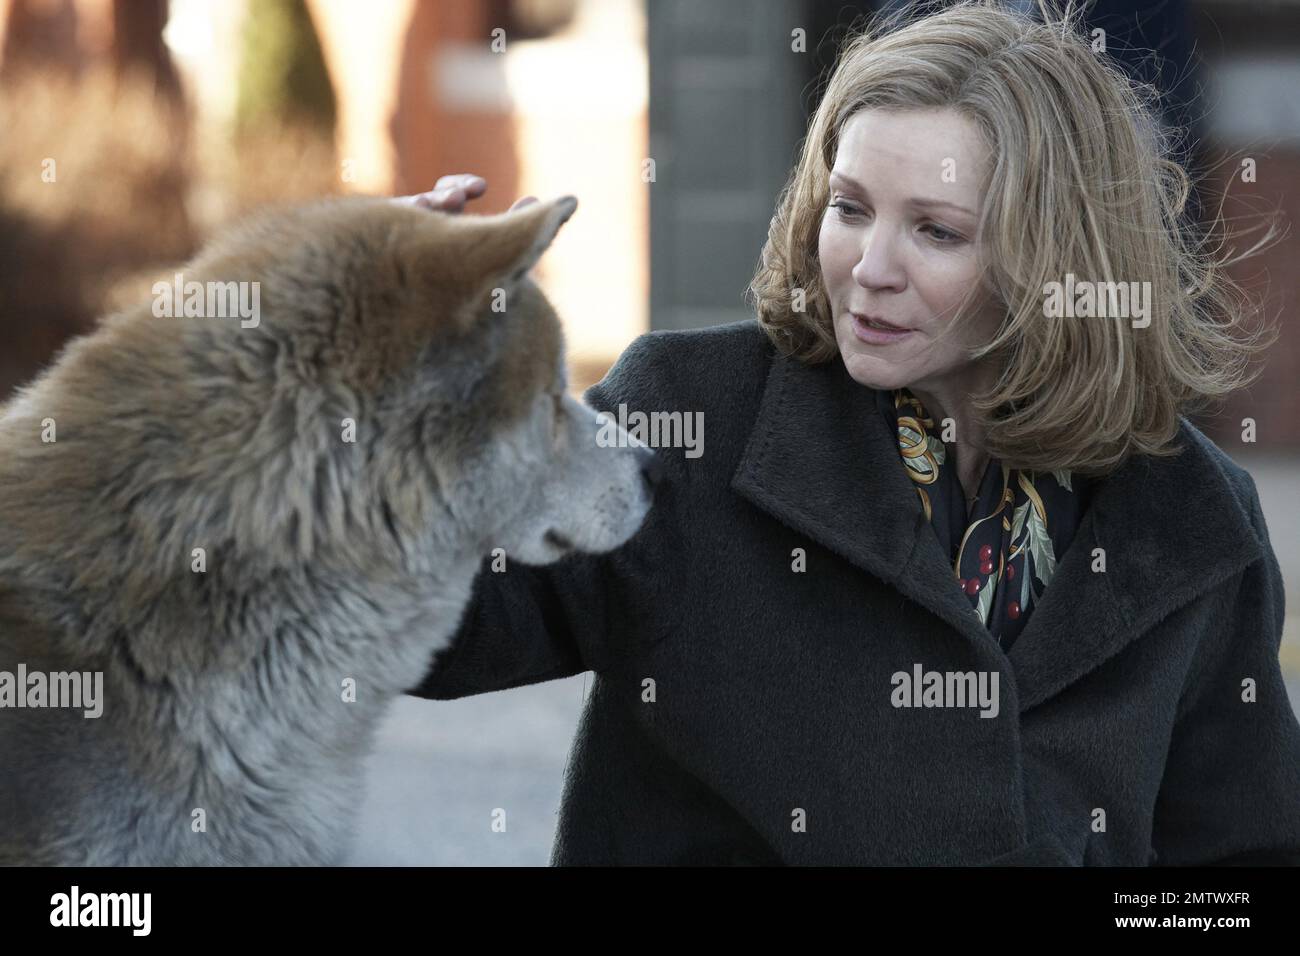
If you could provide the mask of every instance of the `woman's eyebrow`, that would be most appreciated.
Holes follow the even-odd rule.
[[[945,207],[952,210],[974,218],[975,214],[970,210],[963,206],[942,200],[921,198],[914,198],[909,200],[912,205],[923,207]]]
[[[975,214],[965,207],[945,200],[918,197],[907,200],[911,205],[924,208],[944,207],[975,219]],[[867,196],[868,191],[859,182],[844,174],[833,170],[830,176],[830,180],[837,180]]]

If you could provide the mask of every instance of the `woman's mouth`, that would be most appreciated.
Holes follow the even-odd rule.
[[[880,345],[892,344],[903,339],[914,331],[884,321],[875,317],[869,317],[859,313],[850,313],[852,317],[854,332],[859,339],[869,344]]]

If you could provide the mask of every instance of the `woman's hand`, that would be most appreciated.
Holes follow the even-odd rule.
[[[469,199],[479,198],[487,189],[486,179],[472,174],[451,174],[440,178],[436,183],[434,189],[427,192],[409,196],[397,197],[392,201],[414,205],[420,208],[451,213],[461,213]],[[535,196],[525,196],[516,201],[511,207],[511,211],[538,201]]]

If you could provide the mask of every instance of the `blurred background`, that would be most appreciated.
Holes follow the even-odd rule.
[[[214,230],[263,203],[346,193],[394,195],[424,191],[446,173],[477,172],[490,186],[471,211],[502,212],[520,195],[578,195],[581,207],[535,273],[565,321],[575,393],[598,381],[631,339],[649,328],[692,328],[752,317],[742,297],[838,40],[858,17],[906,0],[332,0],[0,0],[0,401],[39,371],[67,338],[91,328],[98,315],[146,296],[155,277],[170,275]],[[400,700],[368,768],[368,793],[354,864],[542,865],[549,859],[565,763],[588,686],[589,675],[455,701]],[[1163,93],[1167,123],[1186,131],[1182,157],[1201,177],[1193,208],[1243,229],[1270,213],[1292,231],[1300,198],[1300,0],[1097,0],[1089,19],[1115,61]],[[1197,423],[1255,477],[1292,604],[1281,655],[1293,703],[1300,701],[1300,333],[1292,316],[1300,283],[1296,237],[1288,235],[1234,270],[1281,328],[1255,385]],[[507,832],[490,830],[493,809],[507,809]],[[1256,421],[1256,441],[1242,441],[1245,418]]]

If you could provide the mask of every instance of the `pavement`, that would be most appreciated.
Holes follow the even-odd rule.
[[[564,769],[592,675],[584,675],[451,701],[431,701],[407,696],[397,700],[387,717],[367,765],[367,793],[349,864],[368,866],[547,866],[558,817]]]

